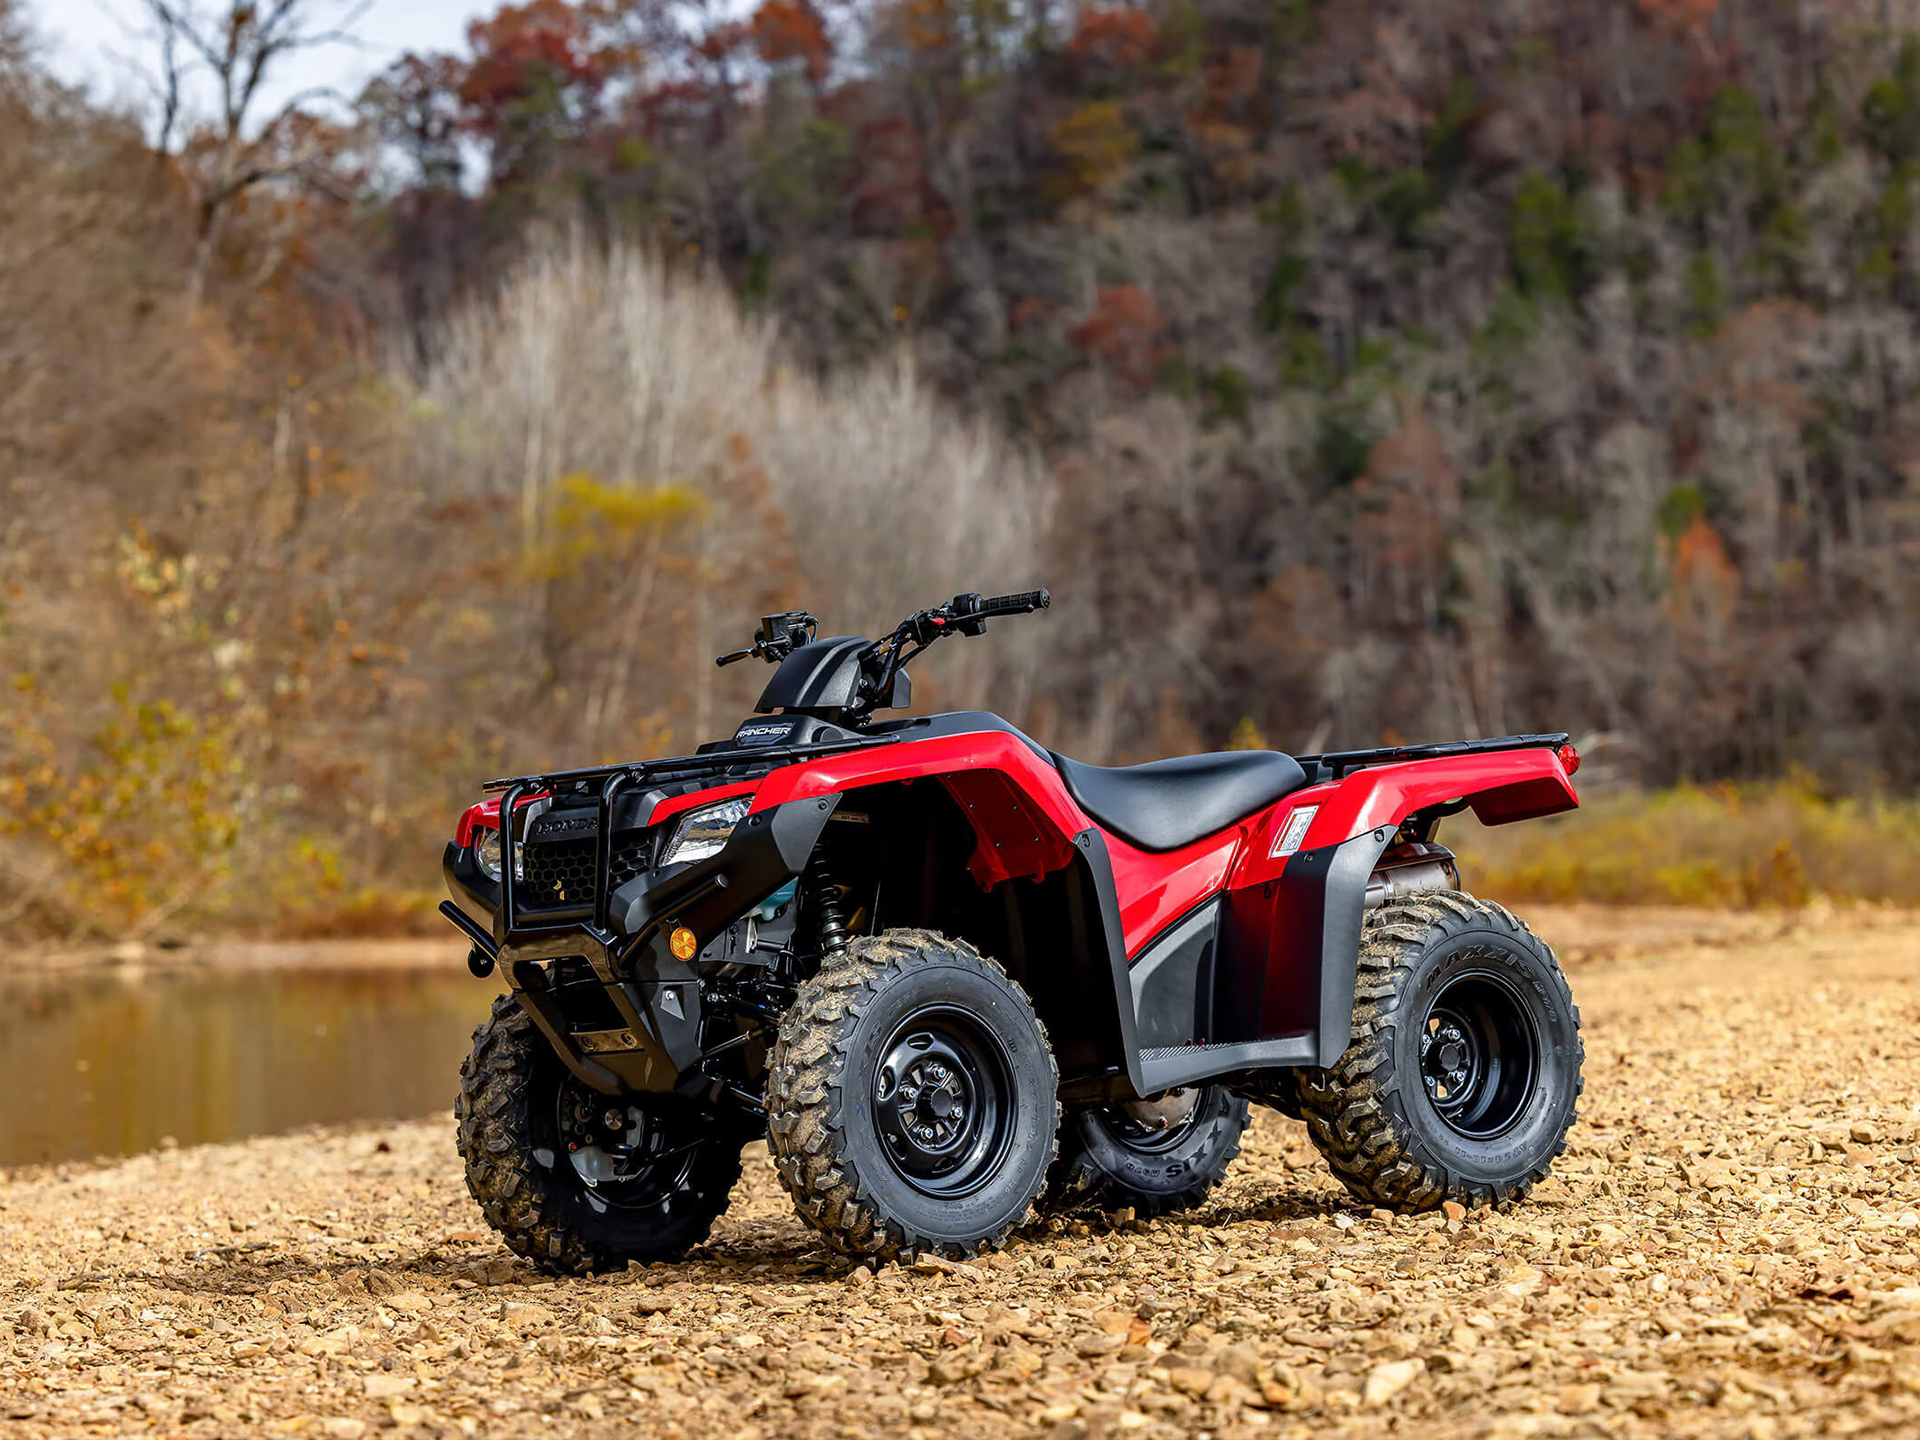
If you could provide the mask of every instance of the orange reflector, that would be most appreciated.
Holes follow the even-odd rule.
[[[670,936],[670,950],[674,957],[682,961],[690,961],[698,949],[697,939],[692,931],[684,927],[675,927]]]

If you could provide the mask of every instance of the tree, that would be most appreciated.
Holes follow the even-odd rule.
[[[304,107],[332,93],[321,87],[300,92],[262,119],[263,96],[283,61],[302,50],[353,42],[351,27],[372,3],[360,0],[327,22],[320,17],[329,0],[231,0],[223,13],[202,14],[194,0],[143,0],[156,28],[151,37],[159,50],[154,81],[159,107],[154,149],[163,156],[175,156],[191,192],[196,214],[196,240],[189,275],[189,293],[197,302],[204,294],[208,274],[236,204],[251,190],[268,183],[318,172],[338,153],[339,130],[318,122]],[[214,91],[213,113],[196,119],[191,93],[202,70]]]

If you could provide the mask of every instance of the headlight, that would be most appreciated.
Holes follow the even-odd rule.
[[[743,796],[690,811],[679,822],[659,863],[665,865],[697,861],[716,855],[723,849],[739,821],[746,816],[751,806],[751,797]]]
[[[497,883],[501,877],[502,846],[499,830],[491,828],[476,828],[473,835],[472,850],[475,861],[484,874]]]

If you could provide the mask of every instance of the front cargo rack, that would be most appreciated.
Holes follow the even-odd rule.
[[[801,746],[737,747],[708,751],[701,754],[490,780],[481,787],[483,793],[492,794],[518,788],[568,785],[622,776],[636,784],[697,778],[745,765],[771,769],[832,755],[895,743],[900,737],[889,735],[851,738]]]
[[[1326,753],[1294,757],[1315,783],[1342,779],[1351,771],[1376,765],[1523,749],[1543,748],[1556,750],[1570,741],[1568,733],[1542,733]]]

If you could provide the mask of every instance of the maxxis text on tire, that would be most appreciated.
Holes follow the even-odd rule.
[[[461,1093],[455,1111],[469,1191],[510,1248],[552,1274],[590,1274],[633,1262],[675,1259],[706,1238],[741,1171],[740,1144],[733,1136],[700,1128],[696,1117],[668,1115],[679,1154],[661,1166],[663,1180],[624,1199],[613,1186],[599,1192],[587,1185],[568,1156],[558,1116],[572,1078],[512,995],[500,996],[489,1019],[477,1028],[471,1053],[462,1065]],[[596,1098],[596,1108],[619,1105]]]
[[[1470,1207],[1518,1199],[1546,1175],[1576,1117],[1584,1052],[1571,993],[1550,949],[1503,907],[1459,892],[1429,892],[1393,902],[1370,914],[1362,939],[1351,1044],[1332,1069],[1300,1072],[1300,1099],[1310,1135],[1337,1177],[1358,1197],[1382,1207],[1418,1211],[1451,1199]]]
[[[1062,1123],[1058,1154],[1041,1207],[1055,1211],[1092,1204],[1107,1209],[1130,1207],[1142,1218],[1194,1209],[1220,1184],[1240,1148],[1240,1139],[1250,1119],[1248,1102],[1218,1084],[1199,1087],[1190,1116],[1158,1135],[1130,1122],[1122,1106],[1090,1108],[1069,1112]]]
[[[969,944],[930,932],[902,929],[855,941],[842,956],[801,985],[772,1052],[767,1087],[770,1150],[801,1217],[841,1253],[892,1260],[927,1251],[958,1259],[998,1245],[1029,1215],[1053,1159],[1059,1114],[1057,1071],[1045,1031],[1021,987]]]

